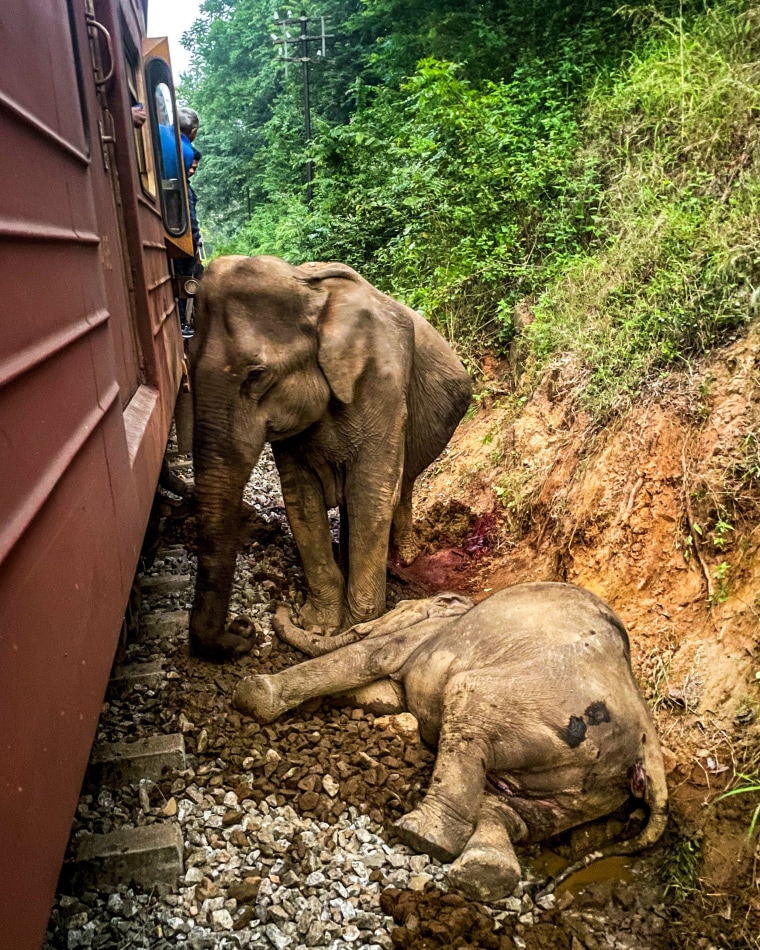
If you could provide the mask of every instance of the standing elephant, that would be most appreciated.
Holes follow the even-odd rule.
[[[194,466],[199,518],[198,573],[190,630],[191,649],[198,655],[213,659],[233,657],[250,650],[250,640],[224,629],[238,543],[238,515],[243,489],[266,441],[271,442],[282,485],[287,514],[303,565],[309,593],[300,618],[307,628],[327,635],[378,616],[384,610],[386,569],[390,533],[403,559],[413,556],[411,503],[414,480],[443,450],[470,403],[471,382],[460,360],[439,334],[420,315],[376,290],[348,266],[336,263],[293,266],[275,257],[231,257],[216,259],[205,272],[195,310],[195,334],[190,352],[194,410]],[[333,558],[327,509],[340,507],[341,551],[347,577]]]
[[[632,675],[626,630],[609,606],[593,594],[567,583],[530,583],[505,589],[477,605],[455,594],[441,594],[423,601],[406,601],[377,621],[359,625],[336,638],[318,638],[290,624],[285,607],[278,609],[274,624],[281,639],[316,657],[274,675],[257,675],[242,679],[233,696],[233,705],[265,724],[310,698],[354,690],[391,677],[384,701],[414,713],[423,742],[438,750],[431,783],[423,802],[396,824],[397,833],[412,848],[453,864],[448,873],[453,884],[475,899],[494,900],[510,894],[521,876],[513,842],[541,840],[616,811],[632,797],[649,805],[649,822],[635,838],[589,855],[553,882],[606,855],[630,853],[658,841],[666,825],[668,794],[660,745],[648,709]]]

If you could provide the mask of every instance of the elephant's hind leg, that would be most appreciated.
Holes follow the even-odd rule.
[[[410,564],[419,555],[419,546],[415,537],[413,527],[413,516],[412,503],[414,480],[410,480],[405,476],[402,481],[399,501],[394,512],[392,524],[392,542],[400,559],[403,564]]]
[[[443,700],[443,714],[437,756],[430,787],[421,805],[398,821],[395,827],[400,838],[415,850],[427,853],[443,861],[451,861],[463,851],[475,828],[483,796],[486,771],[490,767],[491,743],[486,732],[480,724],[482,719],[477,687],[470,674],[464,673],[452,678],[445,690]]]
[[[489,901],[498,900],[510,895],[520,880],[521,871],[508,828],[517,830],[517,840],[525,835],[525,827],[521,819],[509,809],[510,815],[505,815],[503,806],[493,801],[493,796],[485,795],[475,830],[458,859],[452,865],[447,874],[450,883],[467,897],[474,900]]]

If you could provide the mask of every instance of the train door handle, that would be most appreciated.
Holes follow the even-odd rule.
[[[93,67],[94,79],[96,86],[103,86],[110,80],[113,75],[115,66],[113,47],[111,36],[106,27],[95,18],[94,14],[87,9],[85,16],[88,30],[92,39],[95,40],[94,32],[100,32],[104,38],[109,58],[109,67],[107,71],[104,75],[98,75],[100,67],[93,62]]]

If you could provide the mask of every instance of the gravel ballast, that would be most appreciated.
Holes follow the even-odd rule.
[[[298,607],[304,599],[304,580],[285,517],[272,455],[266,450],[245,492],[244,549],[239,556],[230,612],[252,622],[257,643],[250,657],[218,666],[188,656],[187,625],[194,584],[193,520],[167,520],[164,538],[144,584],[140,634],[126,649],[126,664],[160,663],[161,676],[108,693],[96,742],[130,741],[160,734],[182,733],[187,751],[185,768],[115,789],[85,784],[72,830],[70,853],[81,836],[165,821],[178,822],[184,843],[184,871],[175,894],[156,887],[149,894],[122,885],[114,891],[58,892],[50,920],[44,950],[87,948],[274,948],[280,950],[316,947],[362,950],[451,947],[526,948],[663,948],[666,916],[655,891],[610,882],[585,896],[551,895],[535,906],[526,880],[511,897],[490,906],[469,902],[446,887],[445,866],[425,855],[411,853],[393,834],[392,823],[418,803],[430,778],[433,757],[419,742],[411,715],[376,717],[364,711],[315,701],[264,727],[234,711],[229,700],[240,678],[253,672],[276,672],[304,658],[274,638],[270,620],[278,602]],[[389,606],[408,595],[390,584]]]

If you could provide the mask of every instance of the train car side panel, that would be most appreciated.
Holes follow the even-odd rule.
[[[3,733],[0,775],[0,949],[39,950],[94,734],[166,442],[181,369],[181,344],[159,221],[138,232],[124,205],[135,203],[134,182],[120,177],[115,158],[135,140],[126,119],[109,127],[108,99],[120,83],[118,57],[107,83],[105,29],[92,26],[92,0],[4,0],[0,14],[0,135],[5,163],[0,180],[0,453],[0,721]],[[137,48],[141,46],[139,11],[129,0],[109,0],[125,23],[132,20]],[[156,211],[141,190],[147,220],[156,221]],[[156,252],[145,268],[141,262],[146,246]],[[93,75],[91,56],[104,58]]]

